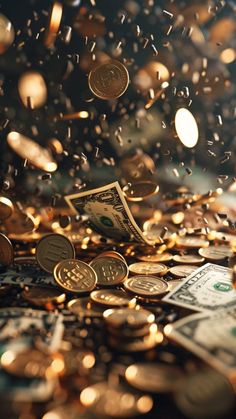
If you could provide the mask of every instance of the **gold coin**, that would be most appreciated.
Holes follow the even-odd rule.
[[[205,259],[203,258],[205,257],[201,257],[198,255],[191,254],[181,255],[176,254],[176,255],[173,256],[173,260],[177,263],[184,264],[189,264],[199,265],[203,263]]]
[[[169,280],[168,283],[168,292],[169,292],[175,289],[182,281],[183,280],[177,279],[171,279],[173,280]]]
[[[38,263],[41,268],[47,272],[52,273],[56,264],[62,260],[69,259],[73,259],[75,256],[75,251],[72,243],[64,236],[60,234],[53,233],[43,237],[38,243],[36,249],[36,258]]]
[[[151,349],[158,345],[158,338],[157,340],[158,334],[156,333],[149,333],[147,336],[136,338],[129,342],[121,342],[120,339],[117,339],[111,336],[109,336],[108,340],[108,344],[113,348],[120,351],[125,352],[137,352],[146,351]]]
[[[10,217],[13,213],[14,208],[12,203],[8,198],[4,197],[0,197],[0,220],[3,221]]]
[[[105,309],[101,306],[94,304],[89,297],[81,297],[78,299],[74,299],[68,302],[67,308],[70,311],[74,314],[80,317],[86,317],[91,318],[102,317]]]
[[[154,195],[159,192],[159,187],[155,182],[146,180],[148,181],[142,181],[134,183],[131,184],[131,183],[123,187],[123,192],[127,200],[137,202],[142,201]]]
[[[55,267],[54,270],[54,278],[58,285],[64,289],[71,292],[78,293],[84,293],[92,291],[95,287],[97,282],[97,277],[96,273],[92,267],[86,263],[79,260],[73,259],[68,259],[60,261]]]
[[[0,264],[7,266],[12,264],[14,255],[13,247],[10,241],[4,234],[0,233]]]
[[[159,278],[152,276],[143,275],[139,275],[127,279],[124,283],[124,288],[128,291],[140,296],[147,297],[160,296],[164,294],[168,291],[168,283],[165,281]]]
[[[200,248],[198,252],[199,252],[200,255],[209,261],[221,261],[227,258],[227,257],[231,257],[233,254],[229,246],[219,245],[221,246],[210,246],[207,248]]]
[[[51,288],[41,287],[33,287],[29,289],[25,289],[21,294],[23,298],[31,303],[36,306],[41,306],[51,304],[59,304],[65,301],[66,295],[59,290]]]
[[[23,234],[32,232],[36,227],[37,226],[35,218],[29,213],[25,212],[18,211],[14,211],[12,215],[4,221],[4,225],[6,229],[9,233],[19,234]]]
[[[161,276],[165,275],[166,274],[168,269],[164,264],[149,262],[138,262],[130,265],[129,266],[129,271],[135,274],[142,275],[153,275],[157,274]]]
[[[105,251],[100,254],[99,253],[99,257],[98,255],[97,258],[105,256],[108,256],[120,259],[121,260],[126,263],[126,261],[124,257],[120,253],[115,251],[109,250],[110,251]]]
[[[142,255],[135,255],[136,259],[137,259],[144,262],[153,262],[151,263],[160,262],[168,262],[172,260],[173,256],[169,253],[165,252],[167,253],[156,254]]]
[[[128,367],[125,372],[125,377],[129,384],[135,388],[139,390],[144,390],[148,392],[158,393],[169,393],[175,391],[179,385],[181,379],[183,381],[184,375],[180,368],[169,365],[156,363],[136,363],[138,364],[133,364]]]
[[[135,298],[131,298],[128,294],[122,291],[118,290],[114,290],[100,289],[102,290],[93,291],[90,295],[91,300],[96,303],[105,306],[110,306],[114,307],[127,306],[129,305],[131,301],[135,304]]]
[[[209,241],[202,239],[197,236],[185,236],[183,237],[177,237],[176,242],[176,246],[179,248],[187,248],[198,249],[202,247],[208,247],[209,245]]]
[[[1,367],[9,373],[14,375],[18,377],[37,378],[52,378],[63,372],[64,366],[63,356],[57,353],[51,354],[45,353],[35,349],[30,348],[18,353],[11,352],[10,358],[7,350],[1,357]]]
[[[182,278],[186,277],[191,274],[197,269],[200,267],[193,265],[177,265],[179,266],[175,266],[169,269],[169,272],[176,277]]]
[[[233,271],[232,274],[232,283],[235,290],[236,288],[236,265],[235,265],[232,270]]]
[[[98,97],[101,99],[109,100],[118,98],[127,90],[129,82],[129,74],[126,68],[123,64],[116,60],[110,60],[110,61],[103,63],[98,64],[93,67],[89,74],[88,81],[90,90]]]
[[[153,328],[153,324],[149,325],[146,325],[140,328],[134,329],[127,327],[122,327],[122,329],[118,329],[113,327],[107,327],[107,330],[111,337],[118,338],[121,340],[125,339],[127,341],[125,342],[133,340],[137,337],[141,337],[148,336]]]
[[[107,256],[99,257],[90,262],[90,266],[95,270],[98,279],[97,284],[104,286],[113,286],[122,283],[126,278],[128,274],[128,268],[126,264],[120,259],[113,257]]]
[[[123,308],[121,309],[109,309],[104,312],[103,316],[107,325],[113,327],[121,329],[125,327],[135,328],[140,328],[146,325],[154,323],[155,317],[151,312],[143,309],[138,310],[127,308]]]

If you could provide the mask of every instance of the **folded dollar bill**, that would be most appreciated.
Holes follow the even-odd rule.
[[[202,312],[215,312],[221,309],[228,308],[236,306],[236,293],[232,285],[232,270],[228,268],[215,264],[207,263],[195,271],[180,283],[177,287],[163,298],[163,301],[183,307]]]

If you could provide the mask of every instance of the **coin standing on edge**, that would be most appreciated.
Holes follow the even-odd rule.
[[[60,261],[55,267],[54,270],[54,278],[58,285],[64,289],[71,292],[78,293],[84,293],[92,291],[95,287],[97,282],[97,277],[96,273],[92,267],[86,263],[79,260],[73,259],[68,259]]]
[[[39,265],[42,269],[49,273],[53,273],[54,268],[56,264],[62,260],[69,259],[73,259],[75,256],[75,250],[73,245],[64,235],[53,233],[43,237],[38,243],[36,249],[36,258]]]
[[[106,100],[110,100],[119,98],[127,90],[129,82],[129,74],[127,69],[123,64],[116,60],[110,60],[110,61],[103,63],[98,64],[93,67],[89,74],[88,81],[90,90],[95,94],[98,98]]]

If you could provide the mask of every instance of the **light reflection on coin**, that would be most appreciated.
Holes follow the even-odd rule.
[[[207,248],[200,248],[199,251],[198,251],[201,256],[210,261],[221,261],[227,258],[227,257],[231,257],[233,254],[229,246],[226,246],[222,245],[220,246],[210,246]]]
[[[121,309],[109,309],[104,312],[104,318],[109,327],[123,328],[124,326],[134,328],[139,328],[149,324],[153,324],[155,317],[151,312],[142,309],[140,310],[125,308]]]
[[[97,277],[96,273],[91,266],[84,262],[74,259],[67,259],[61,261],[55,266],[54,271],[54,278],[57,283],[64,289],[71,292],[78,293],[83,293],[92,291],[95,287],[97,282]]]
[[[67,306],[69,311],[70,311],[74,314],[80,317],[86,317],[91,318],[102,317],[103,315],[104,309],[105,311],[104,307],[94,304],[89,297],[80,297],[80,298],[69,301]]]
[[[4,234],[0,233],[0,264],[4,265],[5,266],[11,265],[13,263],[13,259],[14,255],[13,247],[10,241]]]
[[[128,86],[129,82],[129,74],[126,68],[123,64],[116,60],[112,60],[105,63],[98,64],[93,68],[89,74],[88,80],[90,89],[95,95],[101,99],[109,100],[118,98],[125,92]]]
[[[167,272],[167,268],[164,264],[148,262],[139,262],[129,265],[129,271],[135,274],[146,275],[153,275],[157,274],[161,276],[165,275]]]
[[[111,290],[103,289],[105,290],[101,290],[93,291],[90,295],[90,297],[94,303],[100,304],[104,306],[110,306],[114,307],[127,306],[131,303],[132,300],[133,304],[134,304],[135,299],[131,297],[126,293],[122,291],[118,290]]]
[[[160,296],[164,294],[168,291],[168,283],[165,281],[159,278],[151,276],[139,275],[127,279],[124,283],[124,286],[126,290],[138,295],[145,297]]]
[[[182,248],[186,248],[197,249],[203,247],[208,247],[209,245],[209,241],[202,239],[197,236],[186,236],[184,237],[177,237],[176,242],[177,247]]]
[[[179,266],[175,266],[169,269],[169,272],[173,275],[177,277],[182,278],[186,277],[191,274],[197,269],[200,267],[193,265],[177,265]]]
[[[98,281],[97,280],[98,285],[107,286],[113,286],[122,283],[128,275],[128,268],[126,264],[123,260],[113,257],[107,256],[103,256],[105,257],[101,257],[95,258],[91,263],[90,261],[90,266],[94,269],[97,275]]]
[[[56,264],[62,260],[69,259],[73,259],[75,255],[75,251],[73,246],[71,242],[64,236],[60,234],[53,233],[46,236],[41,239],[38,243],[36,249],[36,255],[37,261],[41,268],[47,272],[52,273]]]
[[[155,182],[149,181],[141,181],[139,182],[138,182],[126,185],[123,189],[123,192],[126,198],[130,201],[132,201],[137,202],[142,201],[154,195],[159,192],[159,187]]]
[[[174,255],[173,257],[173,261],[174,261],[181,264],[192,264],[196,265],[201,264],[204,262],[205,258],[198,255],[191,254],[187,254],[185,255]]]
[[[21,294],[23,298],[31,303],[36,306],[40,306],[50,304],[59,304],[65,301],[66,295],[59,290],[57,289],[49,288],[37,287],[33,287],[28,290],[24,290]]]
[[[151,263],[160,262],[168,262],[172,260],[173,256],[169,253],[165,252],[167,253],[156,254],[144,255],[135,255],[136,258],[141,261],[146,262],[153,262]]]

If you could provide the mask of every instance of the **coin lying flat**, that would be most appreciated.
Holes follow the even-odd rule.
[[[8,198],[0,196],[0,220],[3,221],[11,216],[13,213],[14,208],[12,203]]]
[[[141,261],[146,262],[151,262],[153,263],[158,262],[156,263],[163,262],[168,262],[172,260],[173,256],[169,253],[165,252],[167,253],[156,254],[144,255],[135,255],[136,258]]]
[[[141,182],[137,182],[130,184],[126,185],[123,189],[123,192],[126,198],[130,201],[132,201],[137,202],[142,201],[154,195],[159,192],[159,187],[155,182],[151,181],[139,181]]]
[[[173,261],[175,261],[177,263],[184,264],[188,264],[188,265],[192,264],[196,265],[201,264],[203,263],[205,259],[199,255],[189,254],[185,254],[187,255],[174,255],[173,257]]]
[[[189,248],[194,249],[198,249],[202,247],[208,247],[209,245],[209,241],[202,239],[197,236],[187,236],[183,237],[177,237],[176,242],[176,246],[180,248],[184,248],[188,249]]]
[[[38,243],[36,249],[36,258],[39,265],[42,269],[49,273],[53,273],[54,268],[57,263],[62,260],[69,259],[73,259],[75,256],[75,252],[74,247],[70,241],[64,236],[60,234],[52,233],[42,238]]]
[[[165,393],[172,392],[177,389],[180,382],[184,376],[180,368],[179,368],[164,364],[150,363],[138,363],[129,366],[125,372],[125,377],[129,384],[137,389],[155,393]]]
[[[152,313],[147,310],[138,310],[126,308],[121,309],[109,309],[104,312],[104,318],[107,325],[111,327],[121,328],[127,326],[131,328],[139,328],[149,324],[153,323],[156,317]]]
[[[129,74],[126,68],[123,64],[116,60],[111,60],[104,63],[100,63],[93,67],[89,74],[88,81],[90,90],[98,97],[106,100],[115,99],[119,97],[127,90],[129,82]]]
[[[7,356],[7,352],[3,353],[1,360],[1,366],[9,373],[19,377],[37,378],[54,377],[64,370],[64,364],[62,355],[54,353],[55,354],[46,354],[38,350],[30,348],[18,353],[11,352],[11,357]],[[55,364],[57,364],[57,368],[53,368]]]
[[[124,261],[115,257],[107,256],[98,257],[91,261],[90,266],[95,270],[98,279],[97,284],[104,286],[113,286],[122,283],[126,278],[128,274],[128,267]]]
[[[200,255],[209,261],[221,261],[227,258],[227,257],[231,257],[233,254],[229,246],[226,246],[222,245],[220,246],[210,246],[207,248],[200,248],[198,252],[199,252]]]
[[[92,291],[95,287],[97,282],[97,277],[96,273],[91,266],[84,262],[74,259],[67,259],[61,261],[55,266],[54,271],[54,278],[58,285],[64,289],[71,292],[78,293],[83,293]]]
[[[145,297],[157,296],[161,296],[167,292],[168,290],[168,283],[165,281],[159,278],[152,276],[140,275],[138,275],[127,279],[124,283],[124,287],[126,290],[138,295]]]
[[[94,318],[98,317],[102,317],[104,312],[104,307],[94,304],[89,297],[80,297],[80,298],[69,301],[67,306],[69,311],[78,316],[84,318],[82,317]]]
[[[33,287],[28,290],[24,290],[21,294],[23,298],[31,303],[36,306],[40,306],[50,304],[59,304],[65,301],[66,295],[59,290],[57,289],[42,287]]]
[[[14,255],[13,247],[10,241],[4,234],[0,233],[0,264],[4,265],[5,266],[11,265],[13,263],[13,259]]]
[[[176,277],[181,278],[187,277],[188,275],[192,274],[195,270],[199,268],[198,266],[192,265],[177,265],[179,266],[175,266],[169,269],[169,272]]]
[[[157,335],[157,333],[149,333],[149,334],[143,337],[135,338],[129,342],[123,341],[121,342],[120,338],[114,338],[114,336],[109,336],[108,340],[108,344],[113,348],[115,349],[119,348],[119,351],[126,352],[137,352],[146,351],[151,349],[157,346],[158,342]]]
[[[152,330],[153,326],[153,324],[149,325],[146,325],[142,327],[136,329],[128,327],[122,327],[122,329],[118,329],[113,327],[107,327],[108,334],[112,337],[117,338],[121,341],[125,340],[126,342],[129,341],[133,340],[138,337],[141,337],[148,336]]]
[[[114,290],[100,289],[102,290],[93,291],[90,295],[90,297],[94,303],[100,304],[104,306],[118,307],[123,306],[127,306],[129,305],[131,301],[135,300],[136,299],[132,298],[126,293],[122,291],[118,290]]]
[[[164,264],[148,262],[139,262],[129,265],[129,271],[136,274],[143,275],[153,275],[157,274],[161,276],[165,275],[166,274],[168,269],[167,268]]]
[[[121,260],[126,263],[126,261],[124,257],[118,252],[111,250],[107,251],[105,251],[101,253],[98,257],[108,256],[120,259]]]

